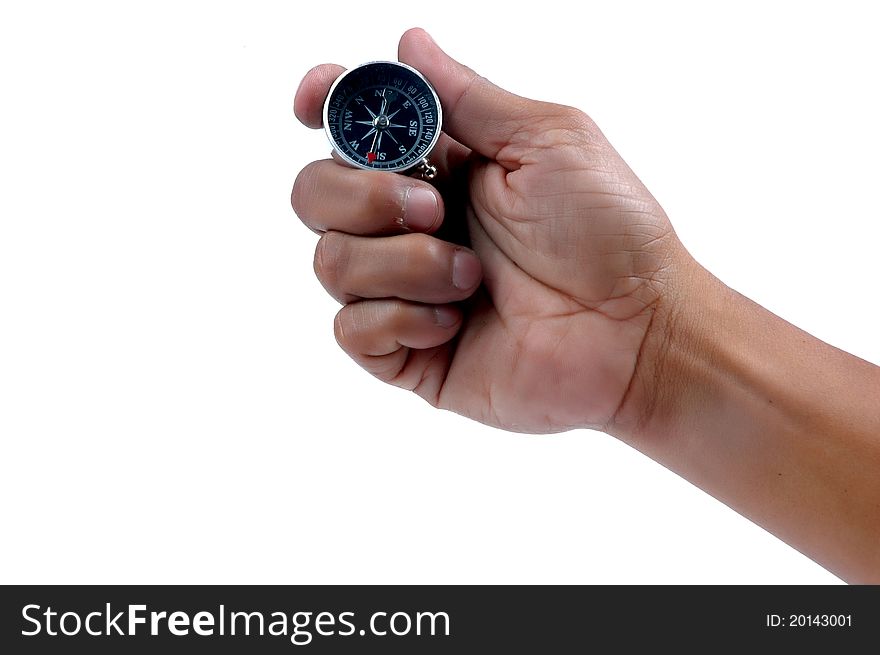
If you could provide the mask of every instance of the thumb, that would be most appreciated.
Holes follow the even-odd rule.
[[[534,115],[533,101],[516,95],[498,87],[446,54],[425,31],[419,28],[413,28],[404,33],[399,43],[398,54],[400,61],[414,67],[422,73],[434,87],[440,99],[443,111],[443,131],[470,148],[491,159],[496,159],[499,152],[528,122],[528,115]]]

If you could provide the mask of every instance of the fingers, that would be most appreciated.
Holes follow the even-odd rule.
[[[345,69],[341,66],[334,64],[322,64],[311,69],[304,77],[297,90],[294,101],[294,113],[301,122],[308,127],[317,129],[322,126],[323,103],[333,82]]]
[[[404,231],[433,232],[442,224],[443,204],[439,193],[427,183],[389,172],[360,170],[341,165],[332,159],[309,163],[298,175],[291,194],[291,203],[295,212],[306,225],[316,231],[332,230],[363,235]]]
[[[344,303],[366,298],[398,298],[426,303],[448,303],[466,299],[477,289],[482,275],[480,261],[471,250],[422,234],[410,234],[378,239],[348,235],[338,232],[328,232],[319,241],[315,251],[314,267],[318,278],[330,294]]]
[[[535,113],[534,105],[545,105],[505,91],[456,61],[443,52],[426,32],[418,27],[406,32],[401,38],[398,51],[400,60],[419,70],[434,86],[440,98],[443,109],[444,120],[443,129],[459,142],[487,157],[496,159],[499,152]]]
[[[462,316],[458,308],[451,305],[419,305],[400,300],[370,300],[347,305],[340,310],[334,321],[334,332],[338,343],[357,363],[381,380],[415,391],[434,404],[449,361],[449,349],[443,346],[455,336],[461,326]]]
[[[342,348],[351,355],[377,357],[393,353],[402,347],[425,349],[444,344],[454,336],[461,324],[462,312],[454,305],[422,305],[395,299],[385,299],[359,302],[347,305],[340,310],[335,320],[334,329],[337,340]]]
[[[433,187],[421,181],[391,173],[352,169],[332,159],[311,163],[298,175],[290,199],[295,212],[313,230],[326,232],[319,241],[315,255],[315,271],[325,288],[345,305],[337,315],[333,328],[340,346],[363,367],[384,381],[410,389],[436,404],[451,357],[448,342],[456,335],[462,324],[462,311],[452,303],[468,298],[479,286],[482,274],[480,262],[472,251],[427,235],[441,227],[444,209],[441,197]],[[302,123],[311,128],[321,128],[324,101],[335,79],[345,71],[341,66],[326,64],[310,70],[300,84],[294,99],[294,113]],[[430,157],[442,181],[452,179],[452,171],[466,162],[472,150],[442,132]],[[416,233],[373,239],[362,235],[382,235],[408,231]]]

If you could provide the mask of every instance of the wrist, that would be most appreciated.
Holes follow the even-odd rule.
[[[606,431],[633,445],[648,439],[656,443],[675,433],[678,426],[687,421],[687,415],[694,411],[715,383],[712,362],[718,359],[725,324],[735,320],[737,305],[745,299],[718,280],[682,249],[680,256],[675,260],[663,293],[653,308],[653,314],[641,346],[628,390]]]
[[[608,431],[768,530],[845,579],[860,582],[880,581],[880,524],[877,520],[880,458],[880,420],[875,409],[880,387],[880,368],[825,344],[725,286],[692,260],[683,264],[675,277],[684,281],[658,304],[643,343],[630,387]]]

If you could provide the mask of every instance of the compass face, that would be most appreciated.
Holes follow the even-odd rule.
[[[438,139],[441,127],[441,107],[436,93],[424,77],[413,68],[396,62],[374,62],[365,64],[344,73],[333,83],[324,106],[324,121],[325,129],[337,153],[350,164],[365,169],[401,171],[414,167],[426,157]]]

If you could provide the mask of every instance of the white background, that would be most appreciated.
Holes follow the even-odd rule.
[[[395,58],[397,38],[407,27],[422,25],[455,57],[519,94],[576,105],[588,112],[664,206],[681,237],[698,259],[727,283],[824,340],[878,363],[877,253],[880,146],[876,21],[861,5],[755,4],[567,3],[537,2],[97,3],[3,3],[0,18],[0,581],[117,583],[566,582],[591,583],[835,583],[835,577],[689,484],[608,436],[586,430],[543,438],[503,433],[433,409],[414,396],[374,381],[337,349],[330,326],[337,307],[312,276],[314,237],[289,210],[289,188],[302,165],[329,152],[325,136],[296,124],[290,105],[300,77],[315,63]]]

